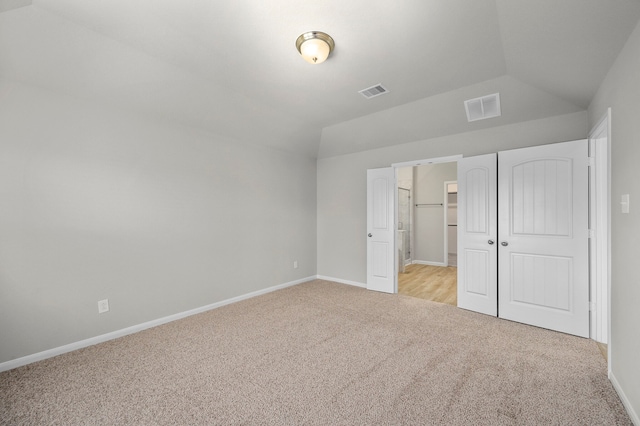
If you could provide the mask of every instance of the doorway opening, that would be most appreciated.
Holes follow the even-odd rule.
[[[607,344],[609,340],[611,319],[610,290],[611,275],[610,262],[610,256],[611,178],[610,160],[611,156],[611,108],[608,108],[606,113],[591,131],[589,135],[589,156],[593,159],[590,163],[589,188],[590,205],[589,212],[589,227],[591,234],[589,250],[590,276],[590,300],[591,308],[590,337],[600,344],[600,348],[605,358],[610,359],[610,348]]]
[[[396,167],[397,204],[398,293],[423,299],[457,306],[457,163],[452,161]]]
[[[367,170],[367,280],[366,289],[398,294],[399,259],[411,260],[408,266],[421,263],[416,247],[415,236],[419,234],[414,218],[410,219],[410,236],[408,244],[410,248],[409,256],[398,257],[397,231],[398,227],[398,171],[404,167],[414,167],[426,164],[455,162],[457,167],[462,167],[461,155],[391,164],[391,167]],[[589,210],[589,276],[587,280],[591,286],[589,293],[590,323],[589,337],[600,342],[606,342],[610,329],[610,207],[610,173],[611,109],[600,123],[592,131],[589,138],[591,175],[589,179],[589,206],[583,210]],[[501,246],[507,247],[510,241],[498,241],[493,237],[482,241],[490,246],[499,242]],[[418,202],[412,192],[411,210],[415,215]],[[462,281],[457,279],[456,286],[465,287]],[[463,195],[467,192],[461,186],[459,195]],[[467,160],[484,157],[484,156],[468,157]],[[460,201],[461,211],[463,206],[464,196]],[[457,263],[464,264],[463,259],[457,259]],[[463,233],[459,230],[458,242]],[[608,347],[609,355],[612,348]]]

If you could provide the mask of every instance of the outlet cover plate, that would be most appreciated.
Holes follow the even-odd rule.
[[[98,313],[104,313],[109,311],[109,304],[108,299],[106,299],[98,301]]]

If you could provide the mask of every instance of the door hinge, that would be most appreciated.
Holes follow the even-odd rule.
[[[588,232],[588,238],[590,239],[594,239],[596,236],[596,234],[595,230],[591,229],[589,229]]]
[[[587,165],[590,167],[595,167],[595,157],[587,157]]]

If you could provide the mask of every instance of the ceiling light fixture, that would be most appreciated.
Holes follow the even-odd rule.
[[[304,59],[311,64],[319,64],[325,61],[334,48],[335,44],[331,36],[325,33],[317,31],[312,31],[301,34],[296,41],[296,48]]]

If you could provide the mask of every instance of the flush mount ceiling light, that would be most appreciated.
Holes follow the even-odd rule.
[[[296,46],[302,57],[308,62],[312,64],[319,64],[325,61],[334,48],[335,46],[334,40],[328,34],[317,31],[305,32],[296,39]]]

